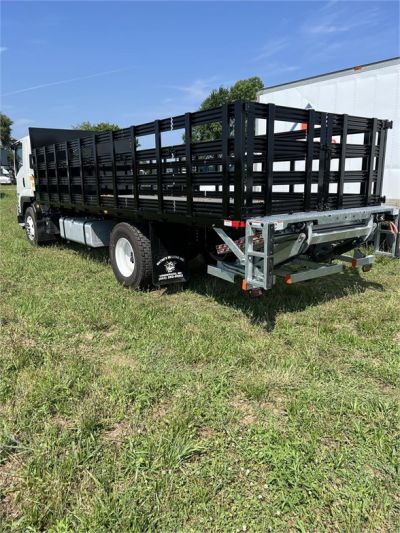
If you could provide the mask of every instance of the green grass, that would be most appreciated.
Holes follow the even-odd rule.
[[[400,262],[381,258],[368,275],[349,270],[343,274],[290,287],[280,284],[260,299],[249,301],[239,288],[205,276],[200,265],[187,287],[136,294],[117,285],[105,253],[63,243],[35,249],[30,246],[15,219],[15,188],[1,187],[1,300],[2,322],[0,378],[0,531],[96,532],[155,531],[167,532],[304,531],[392,532],[399,530],[399,438]]]

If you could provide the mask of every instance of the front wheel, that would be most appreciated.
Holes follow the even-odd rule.
[[[145,289],[152,285],[152,260],[150,239],[149,238],[146,229],[126,223],[119,223],[114,228],[110,237],[110,258],[112,267],[116,278],[123,285],[135,289]]]
[[[28,207],[25,212],[24,222],[25,226],[25,230],[28,241],[34,246],[38,246],[44,242],[42,231],[39,229],[38,224],[36,213],[33,207]]]

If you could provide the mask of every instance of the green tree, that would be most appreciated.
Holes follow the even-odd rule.
[[[112,123],[106,122],[92,123],[89,121],[83,121],[83,122],[73,126],[72,125],[73,129],[98,132],[103,131],[116,131],[122,128],[117,125]],[[138,139],[136,139],[136,148],[140,147],[140,143]]]
[[[212,90],[210,94],[202,103],[199,108],[199,110],[205,110],[228,103],[231,103],[238,99],[247,100],[255,100],[258,91],[262,89],[264,85],[260,77],[251,77],[244,80],[238,80],[235,84],[230,87],[226,88],[222,86],[217,89]]]
[[[73,129],[91,131],[116,131],[120,129],[121,128],[117,125],[112,123],[106,122],[92,123],[89,121],[83,121],[83,122],[73,126]]]
[[[13,141],[13,139],[11,136],[11,127],[13,123],[13,121],[6,115],[2,113],[0,113],[0,133],[1,145],[4,147],[9,147]]]
[[[222,105],[226,103],[232,103],[237,100],[246,100],[251,101],[256,99],[257,92],[262,89],[264,85],[261,78],[255,76],[244,80],[238,80],[235,84],[230,87],[226,88],[222,86],[217,89],[212,90],[210,94],[201,104],[199,108],[200,111],[205,110]],[[220,123],[213,123],[193,128],[193,141],[204,141],[220,139],[222,130]]]

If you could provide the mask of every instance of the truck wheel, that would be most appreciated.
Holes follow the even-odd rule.
[[[25,228],[26,233],[28,241],[34,246],[38,246],[38,245],[42,244],[43,240],[41,233],[38,227],[37,219],[35,210],[31,207],[28,207],[25,212],[24,220]]]
[[[126,287],[137,289],[145,289],[152,285],[152,260],[150,239],[144,229],[127,223],[119,223],[114,228],[111,234],[110,241],[110,258],[113,271],[118,281]]]

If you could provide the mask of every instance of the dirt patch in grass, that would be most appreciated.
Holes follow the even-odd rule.
[[[251,403],[245,400],[244,398],[237,396],[230,403],[231,407],[232,407],[236,410],[242,413],[248,413],[253,410],[252,409]]]
[[[253,424],[257,422],[257,416],[255,410],[255,406],[250,402],[246,400],[241,397],[235,397],[232,401],[230,405],[243,416],[238,422],[240,427],[245,427]]]
[[[341,445],[341,443],[339,439],[331,437],[332,436],[323,436],[325,437],[321,437],[321,443],[328,448],[336,451],[340,449]]]
[[[252,402],[246,400],[240,397],[236,397],[231,403],[231,405],[236,411],[240,412],[243,416],[239,421],[239,425],[242,427],[248,426],[255,423],[260,420],[260,414],[270,413],[276,417],[284,418],[288,417],[285,409],[286,399],[282,397],[278,396],[273,399],[267,401],[257,402],[256,401]]]
[[[204,439],[210,439],[214,437],[215,437],[216,433],[212,428],[205,427],[199,429],[198,434],[199,438]]]
[[[107,365],[111,366],[122,367],[128,367],[135,370],[138,369],[139,366],[136,360],[128,354],[118,353],[120,354],[113,354],[107,361]]]
[[[19,456],[15,455],[10,455],[5,462],[0,465],[0,523],[2,518],[12,520],[18,519],[21,514],[21,512],[17,503],[18,472],[21,466],[21,460]]]
[[[394,396],[392,395],[399,396],[400,394],[400,390],[397,386],[390,384],[386,383],[382,380],[377,378],[373,378],[373,381],[376,387],[384,394],[390,396]]]
[[[102,332],[102,335],[106,337],[111,337],[115,335],[118,331],[118,328],[114,327],[116,326],[112,326],[107,330]]]
[[[135,430],[132,426],[131,422],[127,420],[122,421],[115,424],[109,429],[104,431],[102,434],[103,439],[108,442],[118,445],[128,436],[136,433],[140,433],[142,431],[138,428]]]
[[[102,371],[103,373],[107,374],[116,370],[121,369],[137,370],[139,367],[139,363],[135,360],[134,356],[127,352],[124,345],[120,343],[116,343],[111,347],[102,347],[94,346],[89,343],[80,345],[79,350],[79,354],[85,357],[89,360],[101,365]]]
[[[240,427],[245,427],[253,424],[257,422],[257,418],[255,415],[251,414],[244,416],[239,422]]]
[[[10,343],[14,348],[18,348],[29,349],[33,348],[37,346],[37,340],[31,337],[27,336],[21,338],[20,331],[19,333],[18,329],[12,324],[8,331],[5,331],[0,323],[0,327],[2,327],[3,337],[6,344]]]
[[[274,415],[275,416],[284,417],[287,415],[285,407],[286,402],[285,398],[277,396],[273,400],[265,401],[260,404],[261,409]]]
[[[57,415],[52,418],[54,424],[61,429],[71,429],[75,426],[74,425],[73,421],[64,417],[60,415]]]
[[[173,402],[171,399],[165,400],[167,399],[163,399],[153,407],[151,415],[152,420],[162,420],[166,418],[172,411],[173,407]]]

